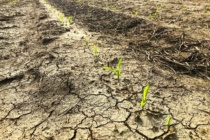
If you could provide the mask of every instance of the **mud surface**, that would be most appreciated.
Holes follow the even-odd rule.
[[[210,38],[209,33],[210,15],[210,3],[206,1],[178,1],[174,2],[166,1],[115,1],[53,0],[46,1],[42,0],[0,0],[0,123],[0,139],[5,140],[39,139],[48,140],[108,140],[120,140],[124,139],[133,140],[210,140],[210,88],[209,84],[210,68],[209,64],[210,56]],[[114,74],[101,68],[105,66],[115,67],[122,57],[122,74],[119,80]],[[149,83],[151,87],[149,91],[146,107],[142,108],[140,105],[143,89]],[[73,17],[73,22],[68,24],[62,20],[61,11],[65,17]],[[171,116],[171,124],[168,129],[167,122],[167,116]],[[94,53],[94,44],[97,45],[99,53]],[[87,46],[85,42],[86,38],[90,39]]]

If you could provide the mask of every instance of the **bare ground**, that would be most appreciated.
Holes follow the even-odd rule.
[[[5,140],[39,139],[48,140],[83,140],[87,139],[96,140],[120,140],[124,139],[133,140],[157,140],[161,139],[170,140],[210,140],[210,88],[209,84],[210,68],[209,64],[210,56],[210,38],[209,33],[210,19],[208,11],[209,1],[178,1],[174,2],[166,1],[112,1],[56,0],[43,1],[33,0],[0,0],[0,111],[0,139]],[[113,67],[117,65],[119,58],[123,59],[120,81],[110,71],[105,71],[102,67],[108,65]],[[148,84],[152,87],[149,91],[146,108],[142,108],[139,104],[141,100],[143,88]],[[73,16],[73,24],[69,26],[59,20],[60,11],[67,17]],[[170,129],[167,128],[167,115],[172,117]],[[94,43],[98,46],[99,53],[95,54],[93,48]],[[158,6],[157,16],[149,17],[149,14],[153,15]],[[85,38],[89,38],[89,45],[85,47]],[[139,12],[136,16],[133,11]]]

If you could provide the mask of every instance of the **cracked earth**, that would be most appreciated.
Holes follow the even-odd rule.
[[[210,3],[195,2],[170,2],[162,1],[168,9],[160,9],[160,15],[157,20],[147,18],[148,13],[154,10],[155,2],[151,1],[149,3],[136,1],[97,1],[51,0],[47,1],[41,0],[0,0],[0,140],[7,140],[114,140],[210,140],[210,86],[209,82],[210,70],[209,62],[210,58],[209,25],[210,19],[208,13],[201,14],[202,8],[207,7]],[[123,58],[122,67],[122,74],[119,81],[114,74],[101,68],[106,65],[113,67],[117,65],[119,58]],[[143,89],[147,84],[151,86],[145,108],[140,107]],[[69,26],[59,19],[59,13],[73,17],[73,23]],[[185,8],[177,19],[172,18],[178,14],[168,7],[180,11],[180,3]],[[171,116],[171,127],[167,127],[167,116]],[[95,55],[93,47],[95,43],[98,47],[99,53]],[[132,14],[132,10],[140,10],[138,16]],[[89,38],[89,46],[85,45],[85,38]],[[136,5],[145,7],[145,9],[137,9]],[[185,10],[190,7],[194,7],[194,11]],[[193,19],[200,17],[196,21]]]

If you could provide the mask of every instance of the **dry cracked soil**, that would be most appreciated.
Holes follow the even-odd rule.
[[[63,0],[0,0],[0,140],[125,140],[210,140],[210,29],[210,2],[206,0],[141,0]],[[116,67],[121,57],[122,59],[120,79],[110,71],[105,70],[102,66]],[[140,106],[143,89],[148,83],[150,87],[145,108]],[[167,117],[171,116],[171,124],[167,125]]]

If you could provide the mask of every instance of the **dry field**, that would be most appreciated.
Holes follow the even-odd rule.
[[[206,0],[111,0],[0,0],[0,140],[123,140],[210,140],[210,2]],[[121,73],[119,80],[114,73],[103,68],[107,66],[114,68],[118,65],[120,58],[122,58]],[[145,108],[140,105],[144,86],[150,85]],[[167,117],[171,116],[171,121],[168,126]]]

